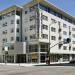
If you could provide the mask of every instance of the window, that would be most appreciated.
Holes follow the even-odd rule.
[[[3,25],[3,27],[7,26],[7,22],[6,21]]]
[[[2,16],[0,16],[0,20],[2,20]]]
[[[25,11],[25,14],[27,14],[27,11]]]
[[[42,19],[48,21],[48,17],[44,15],[42,15]]]
[[[62,38],[60,35],[58,39],[61,40]]]
[[[15,40],[14,39],[14,37],[11,37],[11,41]]]
[[[63,46],[63,50],[67,50],[67,46]]]
[[[52,23],[56,23],[56,20],[55,19],[51,19]]]
[[[15,10],[14,10],[10,13],[13,15],[15,15]]]
[[[19,41],[21,39],[18,37],[16,37],[16,41]]]
[[[59,43],[58,46],[59,49],[61,49],[62,45],[62,43]]]
[[[4,41],[2,42],[7,42],[7,38],[6,38],[2,40]]]
[[[18,18],[17,20],[17,24],[19,24],[20,20]]]
[[[43,24],[42,28],[48,30],[48,26]]]
[[[7,34],[7,30],[6,30],[1,33],[6,34]]]
[[[3,46],[2,48],[3,52],[5,50]]]
[[[51,36],[51,40],[56,40],[56,37],[55,36]]]
[[[11,24],[14,24],[14,20],[11,20]]]
[[[12,44],[10,47],[10,50],[14,50],[14,46]]]
[[[48,39],[48,35],[46,34],[42,34],[42,38],[47,39]]]
[[[75,41],[73,41],[73,44],[75,44]]]
[[[30,39],[35,39],[36,38],[35,34],[34,34],[30,36]]]
[[[61,23],[58,21],[58,22],[59,27]]]
[[[18,27],[16,31],[19,33],[19,29]]]
[[[75,51],[75,47],[73,47],[73,51]]]
[[[54,10],[49,7],[47,7],[41,4],[39,4],[39,8],[49,13],[51,13],[51,14],[56,16],[60,18],[73,24],[75,24],[75,21],[74,20],[70,19],[66,16],[62,15],[62,14],[57,12],[57,11]]]
[[[20,16],[20,11],[16,11],[16,15]]]
[[[67,25],[65,24],[62,25],[64,26],[62,27],[67,28]]]
[[[30,22],[31,21],[35,19],[35,16],[31,16],[30,18]]]
[[[67,35],[67,32],[65,31],[62,32],[64,33],[62,34]]]
[[[75,28],[72,28],[72,31],[75,31]]]
[[[30,8],[30,12],[34,11],[35,7],[33,6],[31,7]]]
[[[11,33],[15,32],[14,31],[13,27],[11,30]]]
[[[27,37],[25,37],[25,42],[27,39]]]
[[[37,52],[38,50],[38,45],[29,45],[29,52]]]
[[[54,32],[56,32],[56,28],[52,27],[51,26],[51,31]]]
[[[72,34],[73,38],[75,38],[75,34]]]
[[[33,26],[30,26],[30,30],[31,30],[35,29],[35,25],[31,25]]]
[[[40,51],[43,52],[47,52],[48,48],[48,44],[41,44],[41,45],[40,49],[41,47]]]

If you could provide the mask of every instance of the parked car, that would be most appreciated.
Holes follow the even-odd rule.
[[[75,64],[75,60],[72,60],[68,63],[72,63]]]

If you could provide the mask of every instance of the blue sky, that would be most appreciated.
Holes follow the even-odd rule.
[[[47,0],[56,6],[62,9],[70,14],[70,15],[75,16],[75,0]],[[17,5],[23,5],[32,0],[0,0],[0,11],[5,9],[11,6],[16,4]]]

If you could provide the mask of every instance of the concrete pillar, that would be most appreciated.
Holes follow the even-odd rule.
[[[72,60],[72,56],[71,54],[69,60],[71,61]]]
[[[16,63],[16,55],[14,55],[14,63]]]
[[[40,63],[40,42],[38,45],[38,63]]]
[[[26,54],[26,63],[30,62],[28,60],[28,54]]]

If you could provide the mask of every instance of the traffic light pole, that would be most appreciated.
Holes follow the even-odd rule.
[[[58,43],[57,43],[51,47],[50,46],[50,42],[49,45],[47,53],[47,57],[48,59],[47,64],[50,65],[50,52],[51,48],[52,48],[61,43],[63,43],[60,45],[66,44],[71,42],[71,39],[69,38],[67,38],[66,41],[62,41]]]

